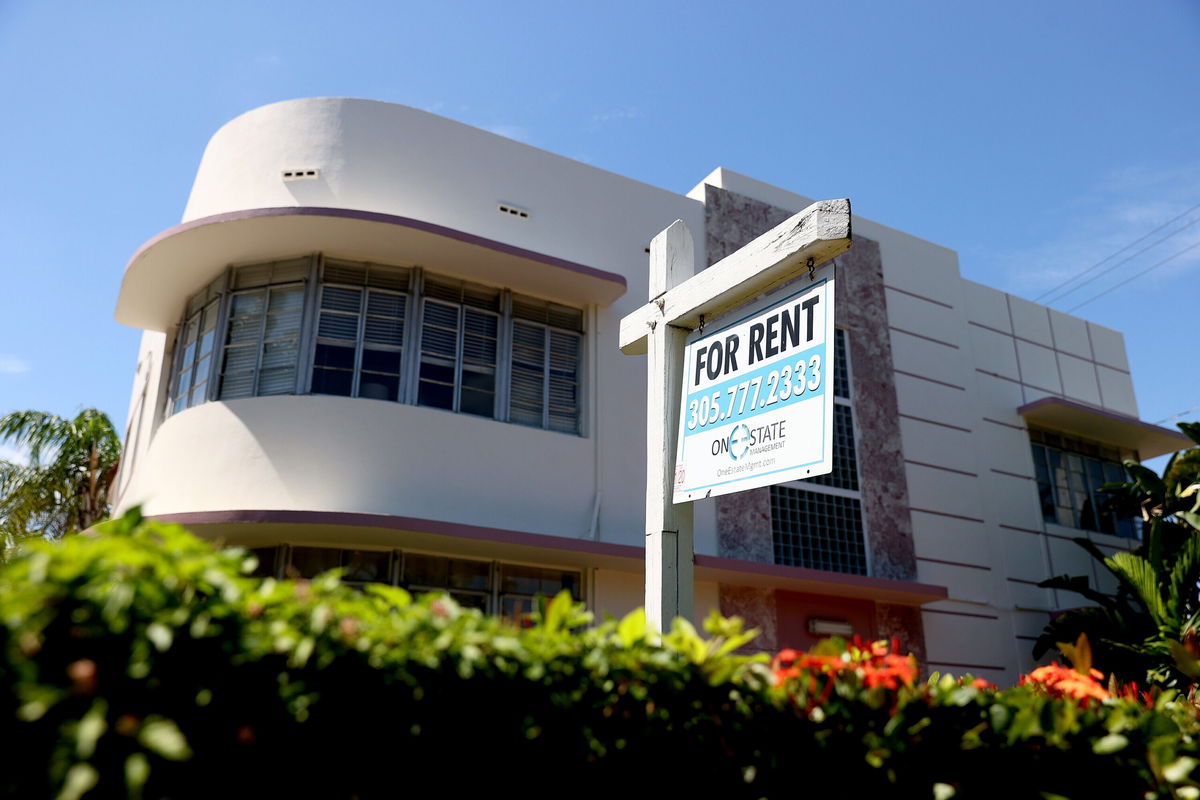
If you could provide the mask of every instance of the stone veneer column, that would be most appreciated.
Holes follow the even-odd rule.
[[[856,444],[872,576],[898,580],[916,580],[916,564],[900,434],[880,248],[876,241],[855,235],[853,249],[838,258],[836,324],[849,332],[850,357],[853,370],[852,399],[856,424]],[[793,214],[786,210],[710,185],[705,186],[705,244],[710,266]],[[716,498],[718,548],[720,556],[769,563],[775,562],[768,487]],[[775,632],[776,608],[773,597],[747,587],[721,586],[721,612],[745,617],[750,625]],[[924,655],[924,640],[920,613],[916,608],[879,604],[875,615],[878,636],[899,635],[907,648]],[[776,635],[764,636],[758,644],[767,649],[776,645]]]

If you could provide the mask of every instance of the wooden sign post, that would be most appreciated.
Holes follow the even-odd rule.
[[[693,534],[691,502],[675,505],[673,498],[686,338],[709,321],[820,265],[851,247],[850,200],[842,199],[815,203],[705,270],[695,275],[694,244],[686,225],[678,220],[655,237],[650,245],[649,302],[621,320],[619,344],[623,354],[647,354],[647,454],[645,611],[650,628],[660,633],[676,616],[691,617],[693,609]]]

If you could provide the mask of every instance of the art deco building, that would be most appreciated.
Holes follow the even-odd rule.
[[[134,379],[118,505],[186,524],[201,535],[258,548],[265,572],[306,575],[341,566],[347,580],[450,590],[462,603],[502,614],[522,613],[536,596],[567,588],[598,612],[624,613],[642,602],[646,361],[618,352],[618,320],[647,300],[647,243],[679,218],[694,232],[699,270],[811,203],[799,194],[718,168],[684,196],[411,108],[357,99],[317,98],[278,103],[247,112],[216,132],[204,154],[181,224],[153,237],[132,256],[122,282],[115,318],[144,332]],[[1187,444],[1178,434],[1140,422],[1121,334],[961,278],[955,252],[857,216],[853,250],[838,259],[835,470],[829,475],[696,503],[696,615],[714,607],[762,626],[761,647],[810,644],[819,630],[852,630],[867,636],[899,635],[931,670],[970,671],[1005,684],[1031,665],[1030,646],[1051,612],[1078,601],[1037,587],[1038,580],[1066,572],[1106,581],[1070,538],[1083,535],[1107,552],[1131,546],[1139,529],[1098,509],[1096,487],[1119,474],[1120,457],[1158,455]]]

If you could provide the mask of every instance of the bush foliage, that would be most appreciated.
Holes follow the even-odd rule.
[[[914,662],[879,644],[828,642],[810,654],[783,652],[772,662],[738,653],[751,637],[736,620],[709,619],[707,639],[682,620],[658,642],[648,635],[641,612],[597,625],[564,594],[548,603],[531,628],[521,628],[458,606],[445,595],[414,599],[401,589],[377,585],[360,592],[341,585],[334,573],[309,582],[252,579],[253,558],[239,549],[216,550],[177,527],[144,522],[134,515],[109,523],[103,535],[32,544],[0,572],[0,735],[6,758],[0,786],[15,797],[395,797],[414,792],[451,796],[547,793],[596,796],[656,790],[720,797],[788,797],[827,791],[843,796],[964,797],[1200,797],[1190,775],[1200,758],[1195,708],[1172,690],[1147,696],[1106,687],[1084,670],[1057,667],[1003,692],[978,681],[937,676],[920,683]]]

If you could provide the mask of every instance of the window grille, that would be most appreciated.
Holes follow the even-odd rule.
[[[1034,429],[1030,431],[1032,454],[1043,517],[1046,522],[1128,538],[1141,538],[1140,519],[1123,517],[1105,509],[1106,496],[1100,490],[1102,484],[1126,480],[1126,475],[1117,450],[1093,443]]]
[[[867,567],[860,499],[814,492],[786,485],[771,487],[771,496],[775,557],[776,563],[851,574],[867,575]]]
[[[833,448],[833,471],[828,474],[771,488],[772,525],[775,564],[865,575],[869,571],[857,463],[854,420],[850,396],[851,381],[847,334],[837,328],[834,345],[835,361]]]
[[[230,270],[228,291],[222,291],[224,279],[190,300],[178,334],[167,413],[175,413],[207,399],[232,399],[274,394],[313,393],[417,404],[574,434],[581,434],[583,310],[501,290],[428,274],[414,268],[363,263],[317,257],[248,265]],[[217,391],[208,389],[216,355],[221,356]]]

